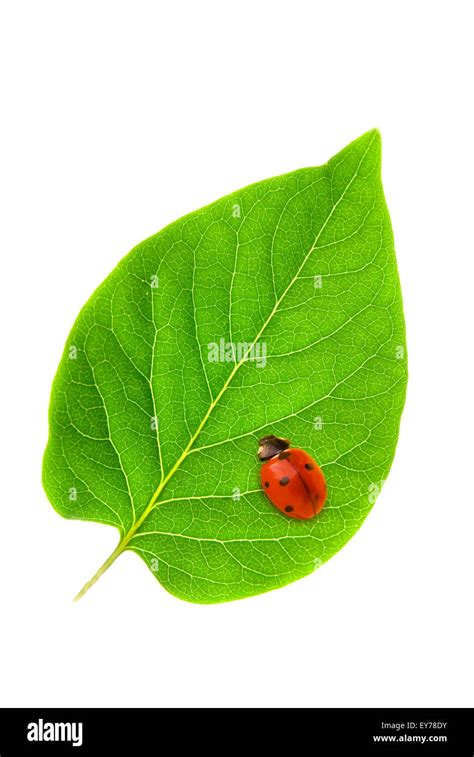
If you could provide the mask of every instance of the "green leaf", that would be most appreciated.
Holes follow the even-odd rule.
[[[140,555],[166,590],[183,599],[205,603],[233,600],[280,587],[310,573],[342,547],[364,521],[388,473],[394,455],[407,380],[404,320],[391,226],[380,179],[380,136],[375,130],[359,138],[322,167],[303,169],[249,186],[175,222],[131,251],[87,302],[72,329],[53,386],[50,410],[50,435],[44,459],[44,485],[51,503],[62,516],[114,525],[120,530],[119,546],[77,596],[81,596],[125,549]],[[287,437],[314,456],[325,472],[329,497],[321,514],[308,522],[288,518],[273,507],[259,488],[258,438],[269,433]]]

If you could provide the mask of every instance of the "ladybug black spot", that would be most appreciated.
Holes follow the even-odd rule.
[[[267,489],[270,485],[271,484],[267,481],[265,481],[265,486]]]
[[[285,507],[285,512],[289,513],[294,511],[294,510],[293,506],[289,505]]]
[[[278,456],[279,459],[281,460],[289,458],[291,456],[291,452],[290,452],[286,450],[284,451],[282,451]]]
[[[308,463],[306,463],[305,466],[306,469],[309,470],[313,470],[314,468],[314,466],[312,464]]]
[[[285,476],[279,480],[279,484],[282,486],[286,486],[289,482],[290,480],[288,476]]]

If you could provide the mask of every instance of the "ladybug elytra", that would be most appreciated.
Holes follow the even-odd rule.
[[[260,474],[263,491],[276,508],[289,517],[300,519],[309,519],[320,513],[326,500],[326,484],[323,472],[311,456],[305,450],[290,447],[290,440],[269,435],[262,438],[259,443],[258,457],[263,463]]]

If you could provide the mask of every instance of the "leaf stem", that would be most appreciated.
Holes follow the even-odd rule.
[[[74,602],[80,600],[87,592],[100,578],[126,548],[128,544],[156,504],[159,497],[162,491],[188,454],[207,419],[212,409],[210,409],[195,433],[173,467],[171,469],[167,475],[160,483],[149,503],[140,517],[131,527],[121,540],[115,549],[94,575],[82,588],[74,598]],[[215,400],[218,401],[219,397]]]
[[[124,540],[121,540],[116,548],[88,582],[81,589],[74,598],[74,602],[82,598],[85,594],[99,579],[113,563],[122,552],[124,548]]]

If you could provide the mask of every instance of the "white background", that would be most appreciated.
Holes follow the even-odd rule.
[[[12,706],[474,706],[472,537],[474,532],[472,391],[473,210],[472,23],[470,2],[276,2],[125,2],[3,1],[0,20],[1,120],[1,415],[2,443],[0,575],[0,704]],[[62,520],[48,503],[40,483],[50,385],[72,322],[88,296],[132,246],[176,218],[250,182],[327,160],[355,137],[376,125],[382,131],[384,184],[395,232],[408,329],[410,384],[396,459],[384,491],[362,529],[344,549],[314,575],[273,593],[226,605],[196,606],[168,596],[137,555],[124,554],[80,603],[70,599],[116,545],[117,532],[105,526]]]

